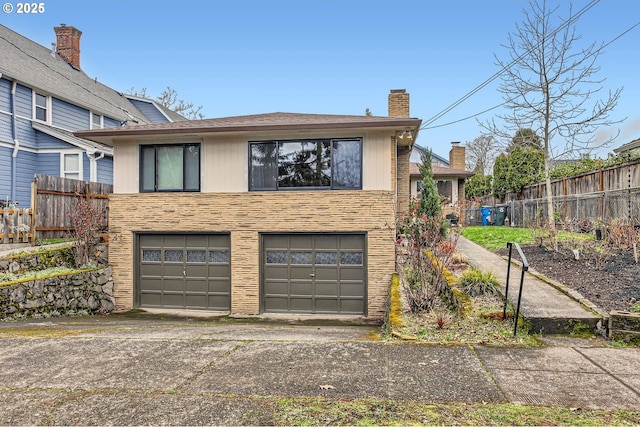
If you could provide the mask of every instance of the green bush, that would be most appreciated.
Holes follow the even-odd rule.
[[[495,295],[500,294],[500,284],[492,272],[488,272],[486,273],[474,268],[469,268],[462,276],[459,281],[458,285],[468,296]]]
[[[631,312],[638,313],[640,313],[640,301],[639,301],[635,303],[634,303],[631,308]]]

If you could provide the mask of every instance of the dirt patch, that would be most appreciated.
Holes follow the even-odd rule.
[[[578,248],[578,260],[573,252],[576,248],[569,245],[561,245],[557,252],[550,248],[536,244],[521,246],[531,268],[573,289],[589,300],[605,313],[614,310],[630,311],[633,304],[640,300],[640,263],[635,262],[633,249],[624,250],[609,248],[603,251],[599,251],[592,248]],[[497,252],[501,255],[508,255],[507,249],[502,249]]]

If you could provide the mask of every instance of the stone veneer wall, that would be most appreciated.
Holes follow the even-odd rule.
[[[109,262],[113,269],[116,309],[126,309],[134,307],[134,240],[135,232],[195,232],[210,233],[229,232],[231,239],[231,269],[232,301],[231,314],[260,314],[260,233],[329,233],[362,232],[367,234],[367,296],[368,316],[381,319],[384,315],[386,300],[395,266],[395,224],[394,193],[387,191],[314,191],[251,192],[237,193],[172,193],[110,194],[110,245]]]

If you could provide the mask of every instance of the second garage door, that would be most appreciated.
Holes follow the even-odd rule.
[[[366,314],[366,271],[365,234],[270,235],[265,233],[262,237],[262,305],[265,312],[327,313],[344,314]]]
[[[139,234],[138,239],[138,251],[139,257],[137,283],[137,303],[138,307],[219,310],[226,311],[230,309],[230,238],[228,234]]]

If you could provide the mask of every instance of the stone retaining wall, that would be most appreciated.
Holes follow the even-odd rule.
[[[114,310],[113,283],[111,268],[107,267],[71,274],[54,276],[30,281],[10,282],[0,285],[0,319],[11,317],[15,318],[61,316],[69,315],[106,313]]]
[[[611,311],[609,317],[609,338],[640,345],[640,313],[636,313],[624,311]]]

